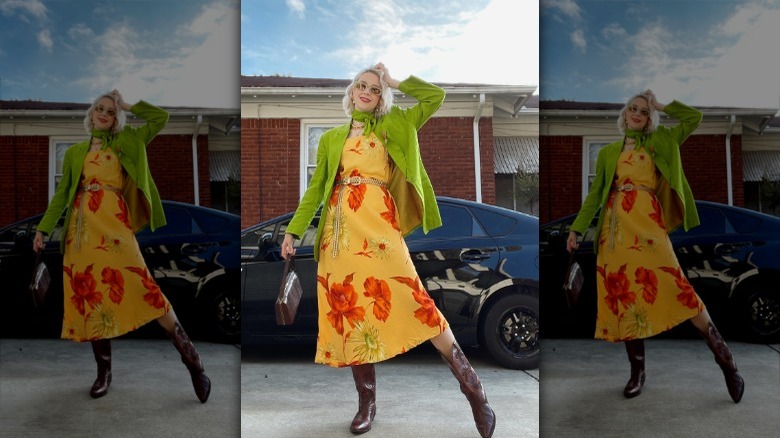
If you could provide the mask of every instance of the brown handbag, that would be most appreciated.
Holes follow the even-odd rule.
[[[281,285],[278,297],[275,304],[276,321],[278,325],[290,325],[294,322],[297,309],[301,299],[302,293],[302,288],[299,280],[294,268],[294,255],[290,255],[286,261]]]
[[[41,253],[38,251],[32,277],[29,287],[34,307],[38,307],[44,305],[45,298],[51,279],[50,274],[45,264],[41,259]]]
[[[574,260],[573,252],[570,256],[568,267],[565,275],[563,287],[564,294],[569,308],[574,307],[577,303],[584,281],[584,275],[578,262]]]

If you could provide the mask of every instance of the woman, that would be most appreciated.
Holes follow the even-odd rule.
[[[197,397],[204,404],[208,398],[211,385],[193,345],[177,319],[171,306],[145,265],[134,233],[147,226],[153,230],[166,224],[159,194],[150,174],[145,147],[167,123],[169,113],[142,100],[132,106],[126,103],[118,91],[114,90],[97,98],[85,114],[84,126],[91,139],[68,147],[64,157],[61,180],[38,227],[33,243],[36,252],[44,248],[43,236],[51,233],[63,211],[67,208],[64,225],[65,231],[61,244],[63,263],[64,314],[61,337],[79,342],[91,341],[98,370],[97,377],[89,393],[94,399],[106,395],[112,378],[110,339],[131,331],[155,319],[168,333],[190,373]],[[146,125],[136,128],[125,125],[125,110],[147,121]]]
[[[699,223],[692,193],[683,173],[679,149],[684,140],[698,127],[702,116],[701,112],[676,101],[666,105],[659,103],[651,90],[630,98],[618,118],[618,127],[625,138],[601,148],[597,160],[596,175],[589,192],[571,228],[567,242],[567,250],[571,252],[578,247],[577,237],[585,232],[597,210],[601,209],[597,230],[598,312],[595,337],[613,342],[624,341],[631,366],[631,376],[624,390],[625,397],[630,398],[639,395],[645,380],[643,339],[672,328],[685,320],[690,320],[706,340],[724,374],[730,396],[736,404],[740,401],[744,390],[744,382],[737,370],[733,357],[714,325],[705,307],[687,280],[674,253],[668,233],[682,225],[686,231]],[[658,110],[680,120],[680,124],[671,128],[659,126]]]
[[[420,158],[417,132],[444,100],[444,90],[412,76],[401,82],[392,78],[383,63],[360,72],[346,89],[343,106],[351,119],[349,123],[329,130],[320,139],[315,172],[284,237],[281,255],[286,259],[295,253],[293,243],[307,228],[319,206],[324,205],[314,247],[318,268],[319,332],[315,362],[335,367],[351,367],[359,397],[359,409],[349,429],[356,434],[367,432],[376,413],[374,363],[389,359],[430,339],[453,371],[471,405],[477,427],[482,438],[491,436],[495,426],[495,417],[476,374],[463,354],[445,320],[423,287],[402,237],[421,225],[425,232],[442,225],[432,186]],[[394,106],[391,87],[417,99],[419,103],[406,109]]]

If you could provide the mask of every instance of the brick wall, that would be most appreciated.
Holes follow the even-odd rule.
[[[540,136],[540,224],[577,212],[581,206],[582,156],[582,136]],[[681,149],[684,171],[696,199],[724,203],[728,203],[725,149],[725,135],[693,135],[687,139]],[[731,163],[733,187],[733,204],[739,206],[744,205],[744,196],[742,152],[742,139],[740,135],[733,135],[731,141]]]
[[[0,141],[0,161],[3,170],[0,175],[0,225],[8,224],[43,212],[48,204],[49,162],[49,136],[1,136]],[[162,135],[155,138],[147,149],[151,172],[160,193],[162,199],[193,203],[194,199],[191,135]],[[210,198],[208,136],[201,134],[198,138],[198,162],[200,203],[204,206],[210,206]]]
[[[300,131],[301,127],[299,119],[242,119],[241,159],[242,163],[241,199],[242,227],[246,227],[294,210],[298,204],[299,198],[300,150],[301,146]],[[465,117],[459,118],[431,118],[418,133],[422,158],[437,195],[449,196],[476,200],[474,170],[472,118]],[[483,203],[495,204],[495,183],[493,163],[493,139],[492,118],[481,118],[480,123],[482,190]]]

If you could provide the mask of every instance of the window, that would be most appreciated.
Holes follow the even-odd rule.
[[[309,122],[301,121],[301,140],[302,144],[301,163],[300,196],[302,196],[308,186],[314,172],[316,165],[319,142],[322,135],[328,130],[336,126],[343,124],[343,120],[338,121],[334,120],[329,120],[325,121]]]
[[[613,141],[613,139],[608,140],[600,138],[585,138],[583,141],[583,164],[582,173],[583,177],[582,184],[582,200],[584,201],[585,198],[595,177],[598,154],[601,148]]]
[[[51,200],[62,177],[63,171],[63,163],[65,152],[69,146],[85,140],[83,137],[63,137],[59,138],[50,138],[49,163],[49,191],[48,195]]]

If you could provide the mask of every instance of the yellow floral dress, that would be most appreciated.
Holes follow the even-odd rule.
[[[391,174],[391,167],[386,148],[372,132],[369,137],[362,136],[346,139],[336,183],[326,209],[318,269],[319,330],[315,362],[340,367],[383,361],[406,351],[442,333],[449,326],[429,296],[416,272],[398,224],[398,212],[386,186]]]
[[[88,152],[84,162],[80,186],[71,208],[71,219],[67,228],[63,264],[64,313],[61,338],[77,341],[87,341],[117,337],[166,314],[170,309],[170,304],[161,291],[145,264],[129,220],[128,208],[120,192],[125,177],[119,159],[110,148],[94,152]]]
[[[660,177],[657,172],[651,156],[643,148],[621,153],[618,160],[613,185],[603,213],[604,219],[598,242],[599,248],[597,259],[598,312],[595,337],[611,341],[621,341],[651,337],[703,312],[704,306],[682,271],[666,231],[661,206],[653,191]]]

